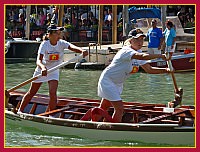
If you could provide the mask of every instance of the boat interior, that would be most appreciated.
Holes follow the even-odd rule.
[[[175,108],[170,108],[165,104],[142,103],[138,102],[124,102],[124,113],[122,123],[133,123],[152,124],[156,123],[157,124],[177,124],[180,126],[195,126],[195,106],[179,105]],[[49,115],[53,115],[53,117],[63,119],[81,120],[88,121],[95,121],[90,117],[85,118],[87,112],[92,110],[97,112],[93,114],[98,114],[104,117],[99,121],[108,121],[111,117],[114,110],[115,109],[111,108],[107,111],[103,111],[98,109],[99,103],[100,105],[100,100],[90,99],[74,98],[58,97],[57,105],[56,109],[52,111],[48,111],[48,107],[49,97],[46,95],[36,94],[25,108],[24,113],[28,113],[30,114],[42,116],[49,117]],[[16,109],[18,109],[20,105],[24,92],[15,91],[10,93],[10,97],[8,103],[13,107],[7,109],[16,113]]]

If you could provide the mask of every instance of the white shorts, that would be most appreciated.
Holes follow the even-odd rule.
[[[106,99],[110,101],[118,101],[122,100],[120,96],[122,92],[123,88],[123,84],[116,84],[109,79],[109,78],[105,76],[101,76],[98,83],[98,96],[102,98]]]
[[[43,76],[33,81],[35,83],[47,82],[51,80],[55,80],[59,81],[59,69],[56,70],[48,74],[46,75],[48,76]],[[33,77],[38,76],[36,75],[41,74],[41,72],[39,71],[35,71],[33,75]]]
[[[166,46],[165,51],[166,52],[175,52],[176,44],[175,42],[173,49],[171,49],[171,46]]]
[[[158,50],[158,48],[148,48],[148,53],[151,54],[161,54],[161,50]]]

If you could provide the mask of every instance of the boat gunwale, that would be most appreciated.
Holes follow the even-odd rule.
[[[44,116],[35,115],[31,114],[25,113],[16,114],[11,111],[6,110],[5,112],[6,114],[6,118],[10,119],[10,117],[13,117],[13,120],[19,120],[17,121],[25,120],[32,121],[40,123],[47,124],[62,126],[79,128],[88,129],[108,130],[119,131],[133,131],[152,132],[193,132],[195,131],[195,127],[181,126],[178,124],[151,124],[131,123],[121,123],[101,122],[87,121],[68,119],[60,118],[56,118]]]

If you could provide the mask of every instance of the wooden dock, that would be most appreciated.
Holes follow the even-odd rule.
[[[110,64],[113,58],[118,51],[123,47],[123,43],[116,44],[98,45],[95,43],[88,43],[88,46],[86,47],[82,47],[83,49],[88,51],[89,53],[89,55],[84,58],[88,62],[83,61],[85,62],[80,61],[82,60],[78,60],[74,63],[71,64],[73,65],[69,65],[65,68],[71,68],[76,66],[74,65],[78,65],[76,67],[79,69],[95,69],[99,70],[103,69]],[[176,51],[181,52],[182,52],[186,49],[190,49],[195,50],[195,42],[177,41],[176,44]],[[69,59],[73,58],[79,54],[68,50],[65,50],[64,61],[71,60]],[[142,51],[146,53],[148,49],[148,41],[144,41],[143,48],[142,46]],[[80,64],[76,64],[77,63],[78,63]]]

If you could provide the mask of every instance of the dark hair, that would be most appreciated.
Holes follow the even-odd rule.
[[[172,22],[168,20],[166,23],[166,24],[172,28],[173,27],[173,23]]]

